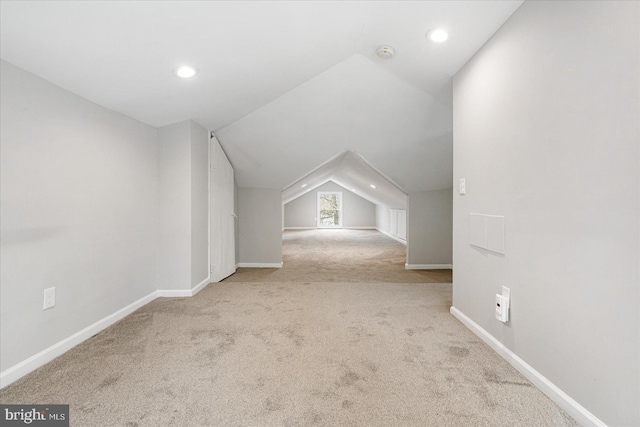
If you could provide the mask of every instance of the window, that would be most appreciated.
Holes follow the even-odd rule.
[[[317,228],[337,228],[342,227],[342,192],[318,192],[318,221]]]

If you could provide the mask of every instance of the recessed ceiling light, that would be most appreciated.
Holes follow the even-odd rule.
[[[439,43],[446,41],[449,37],[448,33],[443,29],[433,29],[429,31],[428,31],[426,35],[430,40],[434,42]]]
[[[376,186],[372,184],[370,184],[370,187],[374,189],[376,189]]]
[[[189,66],[184,65],[178,67],[173,70],[174,75],[178,77],[185,78],[190,78],[196,75],[198,71],[196,68]]]
[[[302,184],[301,187],[302,188],[306,187],[308,185],[306,184]]]
[[[383,59],[390,59],[394,56],[395,52],[393,48],[391,46],[383,45],[382,45],[377,48],[376,52],[377,56],[378,56]]]

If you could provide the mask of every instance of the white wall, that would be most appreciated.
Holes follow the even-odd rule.
[[[375,205],[372,203],[347,189],[331,181],[330,181],[284,205],[284,227],[306,227],[315,228],[317,225],[317,192],[322,191],[339,191],[343,193],[343,228],[356,227],[375,227]]]
[[[423,266],[437,268],[449,267],[452,263],[452,189],[410,193],[408,199],[409,208],[407,214],[408,218],[407,231],[407,265],[412,266]]]
[[[638,2],[591,1],[535,2],[525,2],[497,33],[454,78],[454,188],[460,178],[466,178],[467,195],[454,195],[454,306],[597,417],[611,426],[640,425],[639,266],[640,171],[639,164],[640,47]],[[495,254],[469,246],[468,223],[471,212],[506,216],[506,255]],[[494,296],[504,284],[511,288],[511,321],[505,325],[494,319]]]
[[[159,290],[189,290],[209,277],[208,244],[208,131],[193,121],[188,120],[158,129],[160,151],[159,166],[160,211],[159,244]]]
[[[0,206],[1,259],[0,269],[0,366],[5,370],[154,291],[157,283],[158,227],[158,150],[156,129],[92,103],[14,66],[2,61],[0,73],[1,85],[0,123],[1,179]],[[56,287],[56,306],[43,312],[43,288]]]
[[[238,192],[239,251],[239,264],[280,264],[282,260],[282,234],[281,225],[282,205],[281,192],[277,190],[256,188],[247,188],[239,187]]]
[[[239,221],[236,217],[234,226],[235,248],[235,256],[236,264],[239,264],[240,254],[239,249],[240,245],[239,230]],[[234,211],[237,217],[239,210],[239,199],[238,201],[239,189],[234,177]]]

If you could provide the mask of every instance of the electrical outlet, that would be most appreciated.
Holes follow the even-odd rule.
[[[506,322],[507,320],[506,315],[506,303],[503,296],[499,294],[496,294],[495,307],[495,315],[496,319],[502,322]]]
[[[496,308],[495,315],[496,319],[500,321],[505,323],[509,321],[510,299],[510,289],[504,286],[502,288],[502,294],[496,294]]]
[[[459,194],[461,195],[465,195],[466,193],[466,180],[465,178],[461,178],[459,181]]]
[[[43,310],[50,308],[55,306],[55,287],[51,287],[53,288],[48,288],[44,290],[44,297]]]

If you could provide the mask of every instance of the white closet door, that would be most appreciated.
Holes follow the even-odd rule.
[[[398,210],[397,213],[397,236],[404,240],[406,240],[406,224],[407,226],[406,210]]]
[[[402,239],[406,241],[406,235],[407,221],[406,210],[394,209],[390,209],[390,228],[389,233]]]
[[[235,225],[234,198],[234,171],[216,138],[212,137],[210,147],[210,249],[211,281],[216,282],[222,280],[235,272],[235,246],[234,229]]]
[[[390,209],[390,234],[397,236],[398,232],[398,210],[394,209]]]

